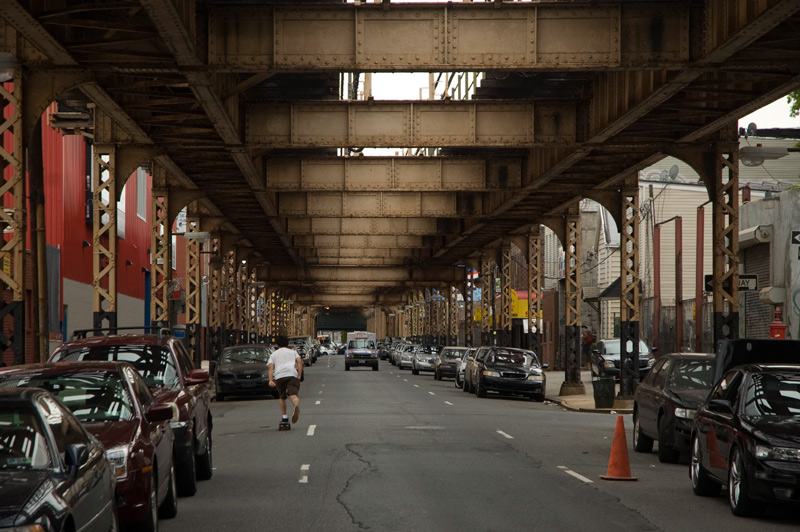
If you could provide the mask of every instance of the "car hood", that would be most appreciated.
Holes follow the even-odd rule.
[[[765,441],[770,445],[778,447],[785,447],[800,448],[800,419],[796,416],[771,416],[767,417],[748,417],[744,419],[751,425],[754,436]]]
[[[237,374],[260,373],[267,371],[267,363],[257,362],[259,363],[244,363],[226,364],[218,366],[217,371],[220,372],[227,372]]]
[[[677,398],[677,402],[686,407],[696,409],[703,403],[711,390],[679,390],[671,392],[674,397]]]
[[[10,527],[21,509],[32,495],[43,483],[48,481],[49,471],[36,470],[0,471],[0,527]]]
[[[128,421],[85,423],[84,427],[92,434],[97,437],[106,449],[132,442],[140,423],[138,419]]]

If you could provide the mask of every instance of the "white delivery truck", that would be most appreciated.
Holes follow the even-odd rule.
[[[345,370],[349,371],[352,366],[371,366],[374,372],[379,370],[379,361],[376,340],[376,334],[365,331],[356,331],[347,333],[347,341],[345,349]]]

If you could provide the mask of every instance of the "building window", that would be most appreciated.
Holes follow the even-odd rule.
[[[137,215],[141,220],[146,221],[147,204],[148,200],[147,187],[147,176],[146,172],[143,168],[139,167],[136,172],[137,184],[137,194],[136,199],[137,211]]]
[[[117,234],[118,238],[125,238],[125,222],[126,220],[125,216],[125,212],[126,192],[127,187],[123,187],[121,192],[119,201],[117,203]]]

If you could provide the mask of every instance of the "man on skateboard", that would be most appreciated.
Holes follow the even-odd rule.
[[[295,350],[288,348],[288,338],[284,336],[278,336],[275,341],[279,348],[270,355],[268,366],[269,385],[276,387],[279,393],[279,400],[282,417],[279,427],[282,431],[290,428],[287,412],[286,401],[287,396],[292,402],[294,409],[291,421],[295,424],[299,417],[299,400],[298,395],[303,368],[303,360]]]

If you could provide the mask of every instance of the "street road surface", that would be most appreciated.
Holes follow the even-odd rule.
[[[325,356],[307,370],[301,390],[301,417],[289,432],[278,432],[279,411],[278,400],[243,398],[214,403],[214,477],[199,484],[196,496],[180,499],[177,519],[159,522],[163,532],[216,530],[375,531],[662,531],[712,530],[741,531],[798,530],[800,513],[785,509],[773,510],[763,519],[742,519],[731,515],[725,498],[699,498],[691,492],[687,458],[680,464],[659,464],[656,453],[645,455],[628,452],[635,482],[607,481],[597,478],[607,472],[616,419],[614,415],[569,412],[555,404],[492,396],[483,400],[454,388],[452,380],[437,381],[429,374],[412,375],[383,361],[379,372],[359,367],[345,373],[343,356],[331,356],[329,368]],[[549,372],[549,388],[560,386],[564,373]],[[630,445],[631,418],[624,416]]]

